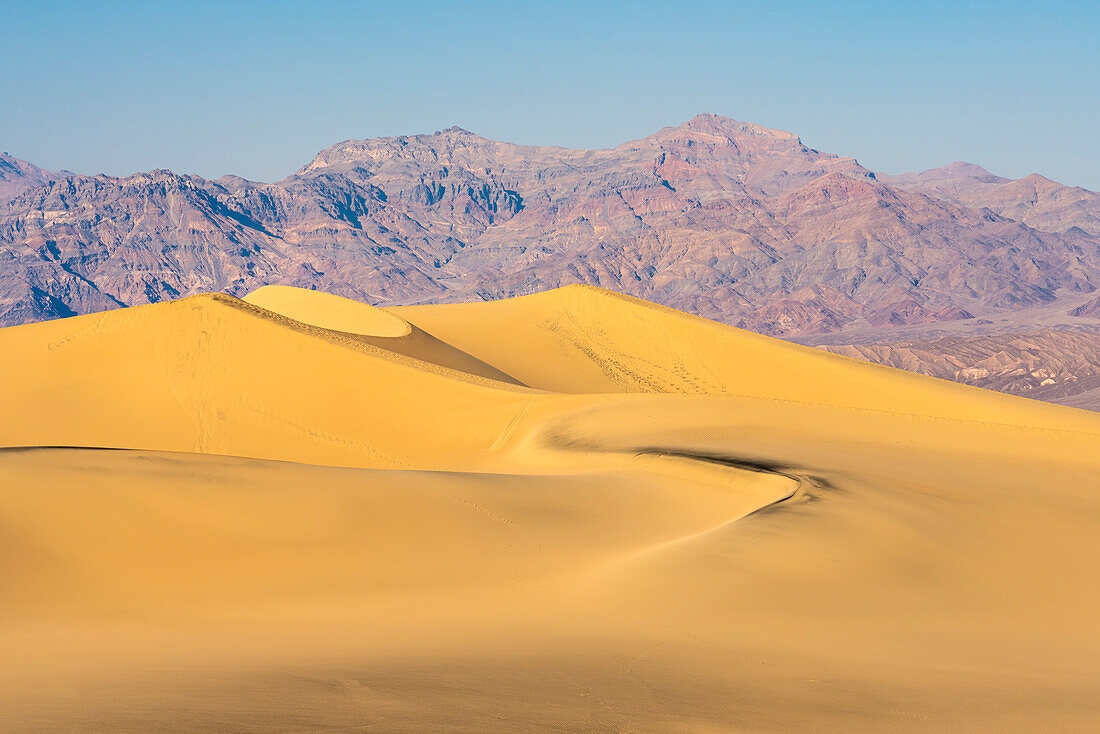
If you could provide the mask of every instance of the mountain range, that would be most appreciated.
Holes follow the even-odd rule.
[[[4,154],[0,159],[0,324],[11,325],[169,299],[197,292],[219,291],[241,295],[267,283],[314,288],[380,305],[493,300],[575,283],[598,285],[763,333],[788,336],[966,320],[1062,303],[1091,322],[1100,302],[1085,303],[1100,284],[1100,194],[1036,176],[1010,181],[969,163],[897,176],[877,174],[850,158],[810,149],[793,134],[709,114],[607,150],[579,150],[495,142],[456,127],[432,134],[345,141],[320,152],[296,173],[277,183],[260,183],[229,175],[215,180],[158,170],[122,177],[51,172]]]

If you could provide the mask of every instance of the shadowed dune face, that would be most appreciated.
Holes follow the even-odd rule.
[[[1100,550],[1100,416],[884,368],[751,334],[594,288],[574,287],[502,302],[380,310],[315,292],[264,288],[244,299],[207,296],[0,331],[5,419],[0,429],[0,654],[0,728],[12,730],[487,731],[1085,730],[1097,718],[1099,639],[1092,617],[1099,597],[1091,565]]]
[[[388,352],[413,358],[438,366],[490,379],[517,384],[515,379],[497,369],[434,337],[390,312],[349,299],[321,292],[285,286],[264,286],[247,295],[243,300],[262,309],[316,328],[339,332],[363,343],[380,347]]]

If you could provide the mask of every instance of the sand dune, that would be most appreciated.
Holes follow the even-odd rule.
[[[486,363],[436,338],[394,314],[362,303],[321,292],[283,286],[264,286],[247,295],[244,301],[308,325],[345,333],[362,342],[381,347],[387,350],[470,374],[507,382],[516,383],[515,379]]]
[[[1100,596],[1093,566],[1100,550],[1100,415],[1007,396],[869,364],[759,336],[594,288],[571,287],[502,302],[379,309],[316,292],[268,287],[243,299],[213,295],[2,330],[0,453],[0,656],[0,724],[8,730],[277,731],[997,731],[1086,730],[1100,718],[1100,636],[1093,621]]]

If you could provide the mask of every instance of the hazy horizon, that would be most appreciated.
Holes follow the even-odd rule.
[[[454,6],[443,3],[331,3],[308,9],[285,3],[196,4],[174,8],[115,2],[92,6],[10,8],[10,39],[2,49],[4,106],[0,116],[0,149],[46,168],[121,175],[163,167],[213,178],[230,173],[261,181],[278,181],[309,161],[315,153],[341,140],[432,132],[456,125],[497,141],[579,148],[609,148],[708,112],[795,133],[811,148],[857,158],[868,169],[893,174],[968,161],[1011,179],[1037,173],[1070,185],[1100,189],[1100,143],[1091,130],[1100,108],[1100,76],[1091,43],[1100,28],[1100,9],[1073,1],[1037,8],[1019,2],[970,4],[966,9],[933,2],[914,9],[855,2],[824,10],[809,4],[559,4],[551,8],[512,7],[504,3]]]

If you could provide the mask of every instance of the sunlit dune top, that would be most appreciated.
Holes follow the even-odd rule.
[[[335,331],[381,337],[400,337],[409,335],[410,325],[399,317],[380,309],[360,302],[318,291],[287,286],[267,285],[249,293],[243,300],[254,305],[306,324]]]

